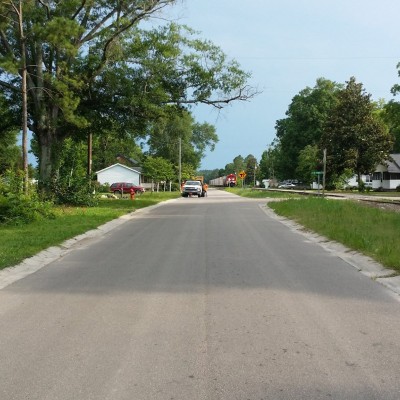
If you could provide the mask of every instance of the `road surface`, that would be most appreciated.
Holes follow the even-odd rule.
[[[62,258],[0,290],[0,400],[201,400],[373,399],[398,400],[400,396],[400,304],[397,296],[378,283],[363,275],[334,254],[290,229],[263,211],[260,201],[242,199],[231,194],[211,190],[207,198],[182,198],[137,216],[100,237],[84,240]]]

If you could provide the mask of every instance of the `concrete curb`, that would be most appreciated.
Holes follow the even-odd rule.
[[[108,222],[94,229],[65,241],[58,246],[53,246],[42,251],[33,256],[26,259],[17,265],[0,270],[0,290],[22,278],[35,272],[54,261],[63,257],[74,248],[74,246],[83,240],[101,236],[121,225],[126,222],[133,219],[137,216],[147,213],[156,208],[177,200],[178,199],[171,199],[159,203],[155,205],[139,209],[135,211]]]
[[[265,204],[259,204],[260,208],[270,217],[284,224],[294,232],[303,236],[308,240],[321,246],[328,252],[338,257],[364,275],[381,284],[396,294],[400,296],[400,277],[396,271],[385,268],[384,266],[371,258],[348,248],[340,243],[332,241],[325,237],[310,231],[306,231],[304,227],[284,217],[278,215]]]

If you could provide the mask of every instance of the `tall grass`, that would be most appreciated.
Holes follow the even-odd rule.
[[[75,236],[97,227],[109,221],[141,208],[147,207],[169,199],[179,197],[179,192],[165,192],[160,193],[147,193],[136,197],[133,201],[129,199],[101,199],[98,206],[94,207],[54,207],[54,211],[56,215],[55,219],[45,219],[22,225],[12,226],[0,225],[0,269],[17,264],[26,258],[35,255],[40,251],[49,247],[61,244],[62,242]]]
[[[374,208],[359,204],[353,201],[346,201],[330,200],[319,198],[305,198],[305,199],[268,203],[270,207],[278,214],[292,219],[307,228],[321,234],[330,239],[340,242],[350,248],[361,252],[373,258],[387,267],[400,271],[400,213]]]

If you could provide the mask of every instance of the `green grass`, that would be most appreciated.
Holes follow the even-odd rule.
[[[293,193],[281,191],[282,192],[277,192],[265,190],[256,190],[249,188],[226,188],[225,190],[229,192],[243,197],[252,198],[299,198],[300,195]]]
[[[354,250],[364,253],[387,267],[400,271],[400,213],[360,205],[352,201],[340,200],[330,200],[319,198],[307,198],[298,200],[290,200],[268,204],[276,213],[294,220],[305,227],[328,238],[339,242]]]
[[[14,226],[4,226],[0,225],[0,270],[17,264],[26,258],[37,254],[38,252],[51,246],[58,245],[66,240],[95,228],[109,221],[141,208],[147,207],[172,198],[176,198],[180,196],[179,192],[164,192],[160,193],[146,193],[137,197],[134,201],[127,199],[101,199],[98,207],[55,207],[56,218],[37,221],[26,225]]]

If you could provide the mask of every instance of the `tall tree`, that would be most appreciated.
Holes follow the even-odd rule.
[[[381,115],[386,124],[387,124],[390,131],[394,135],[394,140],[393,153],[400,153],[400,102],[392,100],[387,104],[384,107],[383,111]],[[400,93],[400,84],[395,84],[391,89],[391,91],[394,96],[398,96]],[[397,64],[398,75],[400,78],[400,63]]]
[[[200,124],[195,122],[191,114],[184,110],[177,111],[175,107],[170,107],[171,113],[165,115],[164,118],[159,118],[149,129],[149,137],[148,142],[149,150],[149,154],[165,158],[175,165],[178,164],[178,158],[181,153],[181,162],[191,164],[194,169],[198,169],[207,148],[213,151],[216,143],[218,142],[218,138],[215,132],[215,127],[207,123]],[[181,146],[181,150],[179,153],[179,146]]]
[[[308,145],[300,151],[298,160],[297,175],[302,182],[307,183],[311,183],[314,177],[311,173],[317,170],[321,172],[323,171],[322,161],[323,157],[319,148],[318,145]]]
[[[400,153],[400,103],[393,100],[385,105],[381,113],[379,114],[388,127],[389,131],[393,135],[394,139],[393,150],[391,150],[395,153]]]
[[[22,156],[20,147],[17,144],[17,138],[21,121],[17,119],[18,113],[11,106],[8,100],[0,93],[0,175],[4,173],[8,169],[12,169],[14,170],[22,168]]]
[[[222,107],[233,100],[247,100],[255,93],[247,84],[249,75],[242,71],[235,62],[228,62],[221,50],[209,42],[188,38],[182,34],[183,29],[173,25],[148,32],[140,32],[137,27],[140,22],[158,14],[162,9],[173,4],[175,0],[120,0],[116,1],[94,0],[66,0],[59,2],[54,1],[26,0],[22,3],[26,43],[25,54],[21,53],[18,25],[9,23],[17,17],[10,11],[14,4],[13,0],[6,0],[0,4],[0,87],[9,92],[20,92],[21,81],[19,77],[22,57],[26,56],[30,127],[38,143],[40,178],[45,181],[51,177],[57,164],[58,151],[66,137],[91,126],[94,115],[97,120],[118,119],[120,123],[135,120],[138,135],[145,135],[145,121],[166,104],[192,104],[203,103]],[[195,35],[192,31],[184,30],[186,35]]]
[[[143,166],[145,175],[152,179],[157,184],[163,181],[165,182],[170,181],[174,178],[175,174],[173,166],[169,161],[161,157],[148,157],[144,162]]]
[[[250,154],[244,159],[246,176],[245,180],[248,184],[253,185],[255,181],[255,177],[257,165],[257,159],[251,154]]]
[[[313,88],[307,87],[301,91],[293,98],[286,113],[286,118],[276,121],[276,130],[277,144],[276,148],[280,150],[280,156],[274,168],[277,174],[282,176],[282,178],[293,178],[297,177],[296,173],[300,151],[308,145],[313,145],[318,144],[322,136],[324,124],[337,101],[337,95],[339,90],[342,86],[334,82],[320,77]]]
[[[233,159],[233,170],[232,170],[227,173],[234,173],[238,174],[241,171],[245,170],[246,165],[244,159],[240,154]]]
[[[371,95],[366,92],[361,83],[357,83],[355,78],[351,77],[346,86],[338,95],[338,103],[333,109],[326,123],[322,140],[323,147],[327,149],[327,174],[329,174],[330,180],[341,175],[347,169],[351,169],[357,174],[361,183],[360,174],[371,173],[377,164],[388,159],[393,146],[393,138],[379,118],[374,113],[375,107],[371,99]]]

